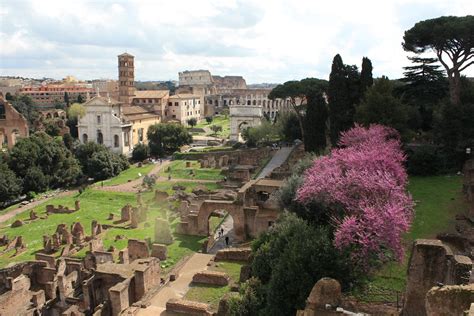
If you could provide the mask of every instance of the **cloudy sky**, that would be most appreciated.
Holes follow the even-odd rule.
[[[136,56],[136,80],[177,80],[178,70],[209,69],[213,74],[228,75],[243,75],[249,83],[278,82],[309,77],[328,78],[333,55],[339,53],[347,64],[360,64],[362,57],[367,56],[372,60],[375,76],[387,75],[391,78],[400,77],[407,62],[406,55],[401,46],[403,32],[421,20],[447,15],[463,15],[474,14],[474,0],[378,0],[372,1],[356,0],[254,0],[133,0],[128,1],[110,0],[81,1],[77,0],[0,0],[0,75],[18,75],[28,77],[45,77],[62,78],[69,74],[84,79],[117,77],[117,55],[126,51]],[[464,73],[474,77],[474,66]]]

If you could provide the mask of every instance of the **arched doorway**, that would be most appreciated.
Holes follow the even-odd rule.
[[[207,222],[209,241],[207,249],[207,253],[215,253],[219,250],[228,247],[232,246],[237,241],[235,236],[234,227],[234,220],[231,214],[227,210],[221,209],[223,210],[215,210],[209,214]]]

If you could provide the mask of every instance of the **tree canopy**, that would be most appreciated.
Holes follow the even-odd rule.
[[[293,109],[297,115],[303,142],[305,137],[304,132],[304,107],[307,103],[307,95],[310,93],[325,92],[329,83],[325,80],[314,78],[307,78],[299,81],[288,81],[275,87],[270,93],[268,97],[273,100],[277,98],[284,99],[288,98]]]
[[[150,153],[153,155],[162,156],[165,154],[170,154],[179,149],[181,146],[189,144],[192,142],[192,137],[189,133],[186,128],[181,125],[170,123],[154,124],[149,128],[147,134],[149,142]]]
[[[449,78],[450,98],[452,104],[459,104],[460,100],[460,73],[474,63],[474,16],[469,15],[463,17],[447,16],[421,21],[417,23],[410,29],[405,32],[404,37],[403,48],[407,51],[420,54],[433,49],[438,59],[445,69]]]

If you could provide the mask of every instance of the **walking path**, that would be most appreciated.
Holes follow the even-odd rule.
[[[53,198],[63,197],[71,195],[78,192],[77,190],[73,190],[71,191],[67,191],[42,199],[34,201],[24,206],[18,207],[14,209],[7,211],[9,212],[1,215],[0,216],[0,223],[7,221],[18,214],[22,213],[35,207]]]
[[[290,147],[283,147],[276,152],[273,156],[272,158],[263,169],[257,177],[257,179],[262,179],[268,176],[275,169],[280,166],[286,161],[293,150],[294,146]]]
[[[122,184],[110,186],[104,186],[102,188],[98,182],[94,187],[99,190],[115,192],[137,192],[141,187],[143,181],[143,177],[139,178]],[[154,175],[158,175],[161,169],[169,165],[171,161],[167,159],[163,161],[160,165],[158,162],[148,174],[149,176]]]
[[[226,248],[225,237],[229,237],[229,246],[232,246],[233,241],[235,240],[235,236],[233,227],[234,223],[232,216],[228,215],[222,224],[219,226],[214,235],[214,238],[216,241],[212,247],[208,250],[208,253],[213,254],[217,253],[217,251],[222,250],[220,249]],[[223,229],[223,233],[221,237],[219,237],[219,232],[222,228]]]
[[[139,316],[166,315],[172,315],[166,312],[166,302],[172,298],[183,298],[188,290],[194,274],[207,269],[207,263],[212,259],[213,255],[207,254],[195,253],[183,266],[180,270],[178,277],[175,281],[167,283],[154,297],[150,299],[150,305],[144,309],[140,309],[137,315]]]

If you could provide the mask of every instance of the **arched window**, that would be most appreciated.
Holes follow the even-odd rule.
[[[119,137],[118,135],[114,135],[114,147],[117,147],[115,148],[119,147]]]
[[[97,143],[99,144],[103,144],[103,135],[99,129],[97,132]]]
[[[83,143],[87,143],[88,141],[88,135],[85,133],[82,135]]]
[[[253,100],[253,105],[257,105],[256,100]]]

